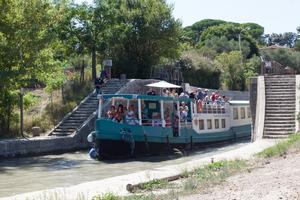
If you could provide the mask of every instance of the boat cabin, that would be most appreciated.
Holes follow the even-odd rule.
[[[236,126],[242,126],[251,123],[251,115],[248,101],[233,101],[225,102],[220,104],[203,102],[184,97],[179,98],[143,95],[133,95],[99,95],[99,101],[98,118],[101,119],[111,120],[118,123],[135,126],[141,126],[145,127],[149,126],[154,127],[160,127],[170,129],[172,129],[173,137],[177,137],[187,129],[193,129],[197,134],[205,133],[222,132]]]

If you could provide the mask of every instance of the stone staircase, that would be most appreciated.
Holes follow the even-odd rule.
[[[49,134],[51,136],[67,136],[72,134],[77,131],[84,125],[86,121],[93,117],[93,113],[97,110],[98,106],[98,102],[97,95],[94,91],[82,101],[73,111],[66,115],[63,119]],[[103,94],[114,94],[120,90],[127,82],[128,81],[121,81],[118,79],[113,79],[109,81],[108,81],[104,87],[101,90]]]
[[[265,94],[266,100],[264,128],[263,138],[286,138],[290,134],[295,132],[295,116],[296,104],[295,106],[296,100],[295,89],[296,85],[295,80],[295,75],[276,75],[272,76],[265,76]]]

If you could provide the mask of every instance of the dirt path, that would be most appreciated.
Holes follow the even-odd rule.
[[[288,155],[286,158],[273,159],[270,163],[265,165],[261,168],[255,169],[251,172],[247,173],[247,172],[230,177],[226,181],[221,184],[211,188],[207,189],[199,194],[189,196],[185,197],[181,197],[180,200],[195,200],[199,199],[204,200],[274,200],[278,199],[291,200],[300,200],[300,153]]]

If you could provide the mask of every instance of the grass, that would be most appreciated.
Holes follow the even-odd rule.
[[[274,146],[270,147],[259,153],[258,154],[259,157],[265,158],[269,158],[273,157],[286,155],[288,152],[292,151],[299,150],[300,144],[300,134],[298,133],[296,134],[294,134],[290,135],[288,139],[280,142]]]
[[[182,175],[183,179],[181,179],[181,185],[175,189],[170,183],[166,183],[166,180],[161,180],[155,179],[147,183],[142,184],[139,188],[139,192],[145,192],[142,194],[135,194],[130,196],[124,197],[118,197],[118,199],[127,200],[135,200],[139,199],[144,200],[170,200],[176,199],[180,196],[191,194],[200,191],[213,185],[218,184],[222,182],[227,178],[237,173],[244,171],[249,170],[256,167],[258,162],[265,159],[282,156],[292,152],[299,151],[300,149],[300,134],[293,134],[286,140],[282,141],[275,145],[266,149],[262,152],[258,153],[254,161],[240,160],[235,160],[229,161],[225,160],[211,163],[202,167],[198,168],[191,172],[183,171]],[[166,193],[162,194],[157,194],[153,193],[156,189],[161,189],[167,191]]]

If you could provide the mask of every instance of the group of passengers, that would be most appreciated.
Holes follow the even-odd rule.
[[[129,109],[127,111],[127,107],[125,107],[121,104],[119,104],[117,110],[116,108],[113,104],[107,112],[107,114],[108,118],[116,122],[125,122],[130,125],[134,125],[138,124],[137,116],[136,114],[134,105],[130,105]]]
[[[184,97],[188,98],[193,99],[198,102],[202,101],[201,102],[206,104],[219,105],[223,106],[225,103],[229,101],[229,100],[224,94],[223,96],[219,94],[219,91],[214,91],[209,94],[209,90],[207,89],[197,88],[197,90],[193,90],[192,92],[182,91],[179,96],[178,93],[177,94],[176,89],[172,89],[171,91],[167,89],[164,89],[162,93],[162,96],[169,97]],[[156,92],[150,88],[147,92],[147,95],[156,95]]]

